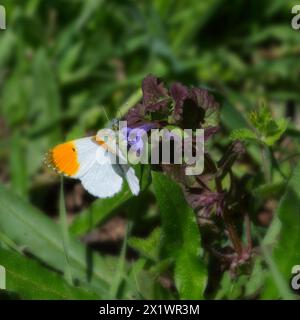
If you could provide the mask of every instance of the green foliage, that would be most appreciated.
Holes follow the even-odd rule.
[[[64,275],[69,284],[72,284],[73,282],[70,263],[69,260],[69,245],[70,241],[69,237],[67,220],[67,216],[64,197],[63,181],[63,177],[61,177],[60,195],[59,200],[59,209],[60,221],[62,233],[62,239],[64,251],[65,259],[65,264]]]
[[[288,124],[287,120],[282,118],[277,120],[273,120],[270,110],[264,105],[262,105],[259,110],[250,112],[248,118],[253,127],[252,130],[246,128],[238,129],[234,130],[231,134],[230,138],[233,140],[250,141],[259,143],[264,144],[270,147],[274,145],[281,137],[286,130]]]
[[[94,294],[86,292],[84,290],[69,286],[62,277],[46,269],[36,262],[18,254],[10,252],[0,248],[0,260],[2,264],[6,269],[7,275],[6,274],[7,282],[6,287],[8,291],[17,292],[19,296],[25,299],[53,299],[57,300],[74,299],[96,299],[99,297]]]
[[[0,232],[4,234],[23,251],[30,253],[51,267],[62,272],[65,270],[65,257],[61,229],[49,218],[17,196],[0,186]],[[93,254],[91,258],[94,265],[93,270],[86,262],[86,250],[78,241],[72,238],[69,245],[69,261],[73,276],[81,282],[86,284],[87,280],[95,290],[100,293],[104,292],[108,282],[113,273],[106,261],[100,257]]]
[[[153,173],[153,183],[156,196],[161,213],[162,225],[162,256],[174,258],[175,266],[175,282],[181,298],[186,299],[198,299],[203,298],[207,275],[205,265],[200,255],[199,248],[200,237],[192,210],[187,204],[179,187],[168,178],[158,173]]]
[[[300,256],[299,250],[296,250],[300,244],[300,217],[298,209],[300,204],[300,194],[299,190],[300,178],[300,168],[299,164],[294,170],[286,189],[277,211],[277,215],[281,225],[278,242],[273,251],[272,260],[276,266],[283,283],[287,284],[290,280],[291,271],[293,266],[299,264]],[[271,277],[268,280],[265,290],[265,298],[278,298],[280,295],[280,283],[278,286],[278,280]],[[273,228],[278,232],[277,223],[275,219]],[[272,233],[272,225],[270,231]]]
[[[244,128],[242,129],[237,129],[232,132],[230,137],[232,140],[251,141],[251,140],[257,142],[258,140],[258,139],[255,133],[249,129]]]
[[[120,193],[111,198],[105,199],[99,199],[94,202],[89,208],[85,210],[79,215],[75,218],[70,227],[70,231],[73,235],[78,236],[83,234],[91,230],[96,226],[104,222],[109,216],[112,212],[123,204],[132,197],[132,195],[126,186]]]
[[[230,299],[291,298],[289,286],[292,265],[300,263],[297,247],[299,242],[299,105],[299,34],[290,27],[292,1],[253,0],[246,8],[243,0],[227,2],[218,0],[203,1],[193,0],[182,1],[160,0],[137,2],[131,1],[79,0],[23,1],[3,0],[9,19],[8,28],[0,34],[0,264],[6,266],[9,293],[21,299],[82,299],[93,298],[147,299],[202,298]],[[244,270],[236,269],[229,275],[228,264],[215,263],[200,237],[193,210],[188,207],[179,187],[158,173],[153,173],[153,185],[149,166],[140,167],[143,193],[133,198],[126,185],[121,193],[110,199],[90,199],[75,182],[65,181],[66,213],[62,199],[59,211],[59,178],[43,167],[43,157],[46,151],[57,143],[93,134],[108,123],[105,113],[111,118],[122,116],[141,99],[140,82],[149,73],[157,74],[168,84],[178,81],[190,86],[208,87],[220,104],[220,134],[204,146],[212,158],[221,159],[228,144],[234,139],[246,142],[246,153],[222,182],[226,189],[232,178],[241,197],[230,204],[234,210],[234,221],[245,246],[247,237],[243,217],[249,214],[254,248],[250,265]],[[215,232],[224,227],[220,217],[204,217],[203,236],[212,224]],[[213,249],[228,248],[232,244],[221,235],[212,245]],[[127,259],[127,244],[139,254],[132,259]],[[254,112],[253,107],[260,100],[268,101],[268,107],[262,105]],[[64,275],[69,267],[73,283],[66,283]],[[263,218],[269,214],[270,218],[277,212],[270,227]],[[63,233],[60,223],[55,222],[61,212],[63,219]],[[119,220],[131,226],[129,234]],[[170,285],[163,289],[161,278]],[[214,118],[206,125],[217,125]]]
[[[159,255],[161,232],[161,228],[156,228],[158,229],[153,230],[151,234],[145,239],[143,239],[136,237],[131,237],[128,242],[128,243],[131,247],[139,252],[144,256],[149,259],[155,262],[159,262]]]

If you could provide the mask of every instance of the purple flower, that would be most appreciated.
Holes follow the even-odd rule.
[[[157,125],[154,123],[146,123],[138,127],[134,128],[130,128],[126,127],[121,130],[123,135],[127,140],[128,144],[132,149],[132,150],[136,151],[138,155],[140,155],[144,149],[144,140],[147,135],[148,132],[152,129],[157,128]]]
[[[222,216],[223,210],[224,212],[225,200],[225,195],[224,193],[220,193],[207,191],[198,191],[197,193],[195,189],[193,194],[190,192],[186,194],[190,204],[194,209],[203,209],[204,211],[204,216],[209,217],[212,212],[215,212],[218,216]]]

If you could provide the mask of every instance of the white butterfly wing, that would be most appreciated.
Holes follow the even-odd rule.
[[[139,179],[137,177],[133,168],[127,165],[121,165],[123,171],[129,187],[131,191],[134,195],[138,195],[140,191]]]
[[[111,164],[111,154],[103,148],[99,146],[96,153],[96,160],[86,173],[80,178],[81,182],[84,187],[88,192],[96,197],[103,198],[113,197],[112,196],[120,191],[122,187],[123,180],[122,175],[117,164]]]
[[[74,178],[79,178],[86,174],[92,167],[94,164],[96,160],[97,155],[97,151],[100,147],[99,146],[95,140],[94,137],[88,137],[86,138],[78,139],[74,141],[75,147],[76,145],[77,156],[77,160],[80,165],[79,169]]]
[[[47,156],[47,161],[49,165],[59,172],[69,177],[73,178],[80,179],[84,187],[88,192],[97,197],[102,198],[110,197],[117,193],[121,190],[124,176],[133,194],[137,195],[140,190],[138,177],[137,179],[133,168],[126,164],[116,164],[115,160],[116,149],[108,145],[100,145],[95,139],[95,137],[86,137],[61,144],[52,149]]]
[[[124,156],[122,151],[117,144],[115,139],[111,139],[106,143],[109,148],[113,152],[117,155],[117,158],[115,157],[111,154],[112,158],[110,158],[115,160],[113,161],[120,161],[119,168],[120,166],[121,171],[120,173],[126,178],[128,185],[132,193],[132,194],[137,195],[139,194],[140,190],[139,180],[136,175],[134,169],[127,164],[121,164],[123,163],[127,163],[127,158]]]

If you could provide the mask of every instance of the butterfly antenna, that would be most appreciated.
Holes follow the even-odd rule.
[[[111,121],[109,117],[108,116],[108,115],[104,106],[102,106],[105,116],[106,117],[108,122],[110,122]]]

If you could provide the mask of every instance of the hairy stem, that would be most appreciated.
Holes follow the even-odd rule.
[[[267,155],[267,151],[266,147],[262,146],[260,147],[262,163],[263,167],[264,174],[266,182],[269,183],[271,182],[271,175],[269,167],[269,163]]]
[[[223,216],[226,227],[228,231],[229,237],[237,254],[240,258],[243,252],[243,247],[240,239],[238,235],[234,224],[231,216],[230,212],[227,207],[224,209]],[[221,182],[220,178],[217,177],[215,180],[216,186],[218,192],[221,193],[223,192],[222,182]]]
[[[238,257],[242,256],[243,250],[242,244],[240,239],[238,235],[234,224],[231,218],[226,212],[224,215],[224,221],[229,234],[229,237],[231,241],[238,256]]]
[[[248,247],[248,251],[251,252],[252,248],[252,244],[251,229],[251,222],[248,214],[247,213],[245,217],[246,229],[247,243]]]

